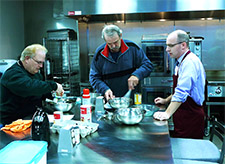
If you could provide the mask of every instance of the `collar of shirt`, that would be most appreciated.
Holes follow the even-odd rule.
[[[179,62],[179,66],[181,62],[185,55],[189,50],[187,50],[184,54],[180,56],[177,60]]]

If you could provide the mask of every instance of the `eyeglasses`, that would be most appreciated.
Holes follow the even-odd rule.
[[[32,59],[39,65],[43,65],[44,63],[45,62],[35,60],[34,58],[30,58]]]
[[[183,43],[184,42],[177,42],[179,43],[171,44],[167,44],[167,46],[171,48],[175,46],[176,45]]]

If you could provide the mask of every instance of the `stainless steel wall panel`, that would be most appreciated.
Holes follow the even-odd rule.
[[[212,70],[219,71],[225,71],[225,30],[225,19],[217,20],[194,20],[172,21],[167,21],[163,22],[157,21],[139,22],[113,23],[117,25],[123,30],[122,38],[131,40],[135,42],[141,47],[141,39],[143,35],[169,33],[177,29],[181,29],[190,32],[190,36],[200,36],[204,38],[202,42],[202,62],[207,72]],[[89,28],[89,45],[87,45],[89,53],[94,53],[96,49],[100,44],[104,43],[104,41],[101,37],[101,31],[104,26],[104,23],[92,23],[88,24]],[[83,44],[81,52],[86,49]],[[83,43],[86,38],[80,38]],[[79,24],[84,24],[83,22]]]
[[[175,24],[176,29],[182,29],[191,33],[191,36],[200,36],[204,37],[204,39],[202,43],[202,61],[204,66],[207,71],[210,70],[215,70],[220,71],[224,70],[225,72],[225,19],[221,19],[221,20],[195,20],[189,21],[191,20],[181,21],[176,21]]]

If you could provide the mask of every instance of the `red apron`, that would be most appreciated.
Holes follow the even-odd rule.
[[[173,115],[174,128],[174,132],[170,134],[173,137],[189,138],[202,139],[204,134],[204,110],[203,106],[200,106],[197,104],[195,102],[192,98],[188,96],[186,101],[183,103],[181,105],[176,111]],[[177,85],[178,77],[178,72],[177,70],[177,75],[173,75],[173,94]],[[189,51],[188,51],[181,62],[185,59],[185,57],[191,52]]]

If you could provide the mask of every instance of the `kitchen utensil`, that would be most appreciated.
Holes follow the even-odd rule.
[[[111,109],[112,108],[110,104],[109,103],[108,101],[104,106],[104,108],[109,109]]]
[[[117,122],[129,125],[132,125],[140,123],[143,119],[144,117],[145,111],[139,108],[120,108],[116,110],[113,117],[114,122],[119,123]]]
[[[112,108],[117,108],[115,109],[120,108],[126,108],[130,106],[132,102],[132,99],[131,98],[123,97],[118,97],[111,99],[108,101],[110,105]]]
[[[157,111],[161,109],[155,105],[145,104],[137,104],[139,105],[134,105],[131,107],[138,108],[139,108],[146,111],[145,116],[150,117],[148,116],[153,116],[153,114]]]
[[[97,96],[99,97],[96,97],[95,112],[95,114],[97,118],[100,117],[105,114],[104,105],[103,98],[105,97],[101,96]]]
[[[48,99],[46,99],[46,103],[51,107],[56,110],[64,112],[70,111],[73,107],[74,106],[76,101],[76,97],[70,96],[72,97],[56,97],[52,100]]]
[[[67,125],[60,129],[59,137],[58,152],[67,153],[71,153],[73,152],[73,148],[78,144],[80,143],[80,131],[78,126],[72,125]]]
[[[133,90],[128,90],[128,92],[122,97],[130,98],[131,92]]]
[[[72,106],[73,108],[73,103],[70,103],[64,102],[63,101],[61,102],[54,103],[54,107],[56,110],[65,112],[71,110]]]

